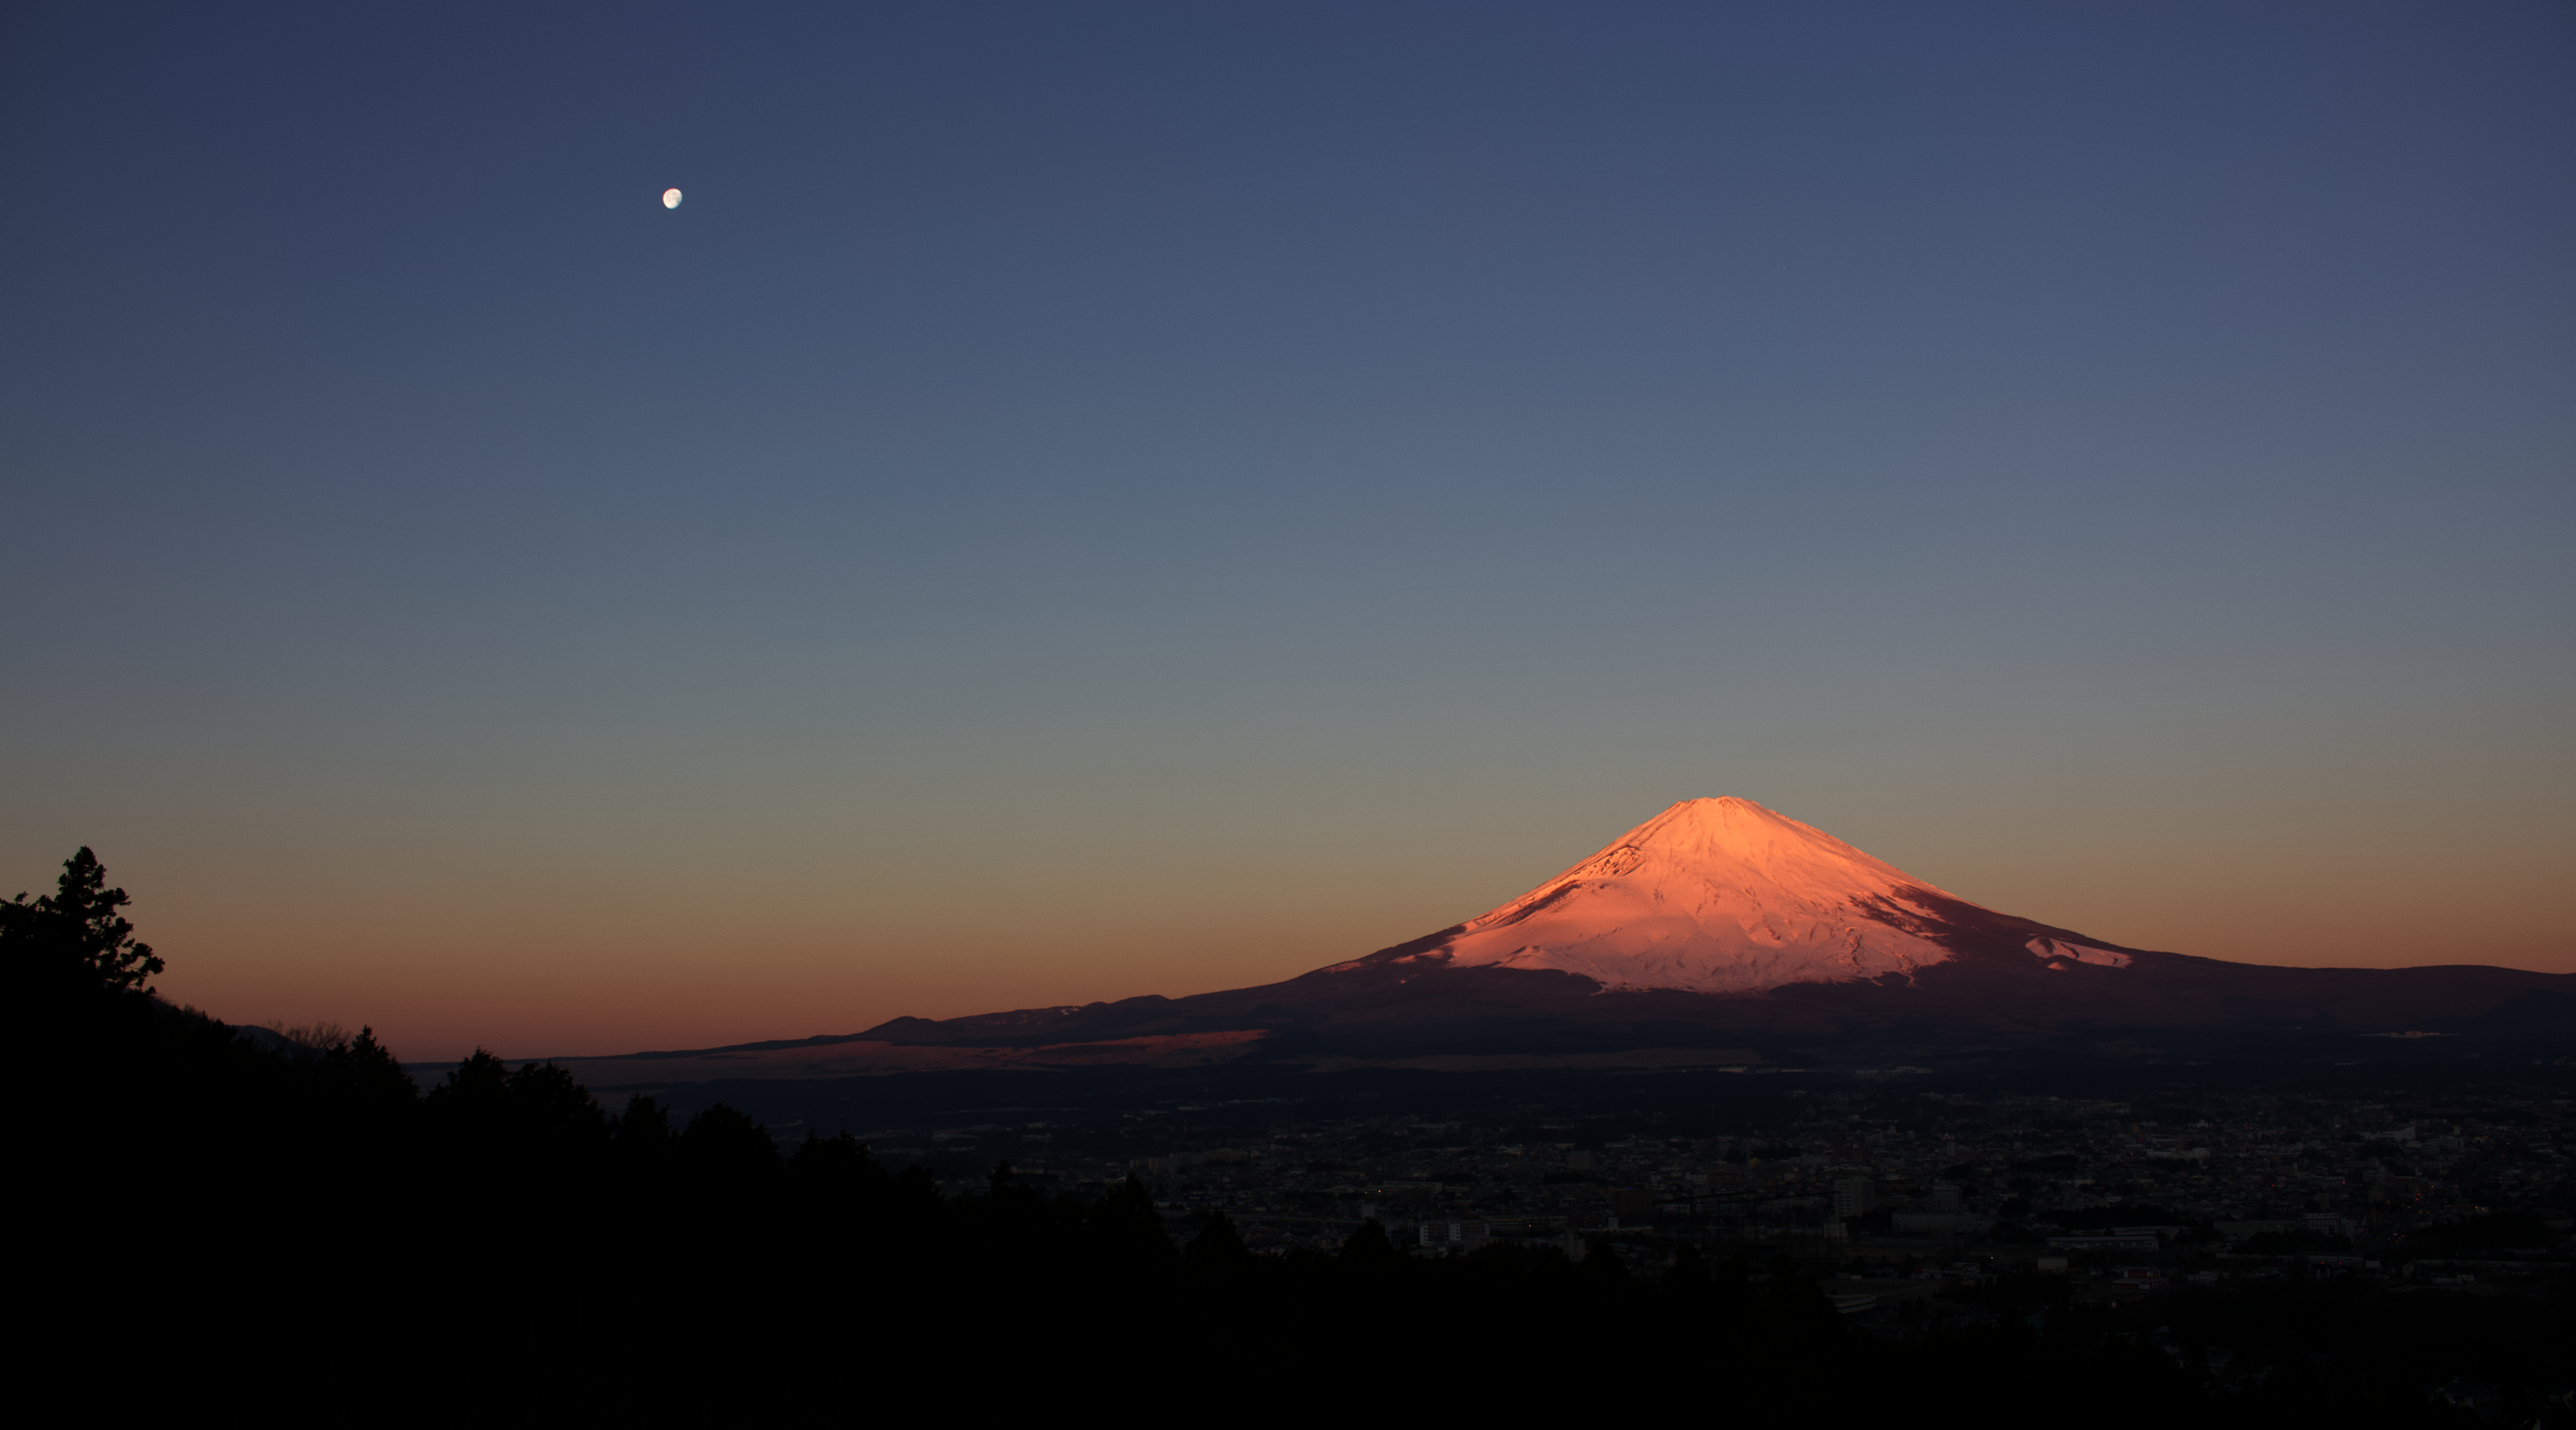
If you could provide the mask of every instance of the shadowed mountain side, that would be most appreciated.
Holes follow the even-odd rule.
[[[861,1035],[892,1044],[1039,1048],[1107,1040],[1259,1029],[1269,1033],[1264,1056],[1595,1053],[1637,1048],[1736,1048],[1786,1043],[1900,1045],[1925,1049],[2055,1039],[2068,1033],[2130,1030],[2376,1032],[2456,1029],[2495,1016],[2498,1032],[2576,1031],[2576,978],[2475,965],[2388,970],[2274,968],[2139,951],[2129,969],[1968,956],[1903,979],[1793,985],[1754,995],[1711,995],[1669,990],[1609,991],[1575,975],[1544,971],[1379,964],[1311,974],[1281,984],[1174,999],[1154,997],[945,1020],[897,1019]]]
[[[893,1071],[897,1048],[945,1049],[986,1066],[1215,1055],[1308,1063],[1453,1057],[1747,1056],[1751,1048],[1833,1059],[1913,1055],[2127,1033],[2227,1036],[2469,1031],[2525,1039],[2576,1034],[2576,977],[2466,964],[2405,969],[2313,969],[2237,963],[2131,948],[1975,905],[1778,812],[1735,797],[1679,801],[1538,886],[1474,919],[1280,983],[1172,999],[1156,996],[938,1020],[899,1018],[857,1035],[635,1059],[769,1057],[782,1067],[840,1060]],[[823,1054],[825,1046],[865,1042],[870,1050]]]
[[[859,1036],[898,1044],[1024,1047],[1251,1029],[1270,1032],[1263,1056],[1593,1053],[1640,1048],[1714,1048],[1787,1043],[1923,1049],[2056,1039],[2069,1033],[2131,1030],[2355,1033],[2466,1029],[2479,1019],[2500,1019],[2491,1032],[2576,1032],[2576,977],[2468,964],[2401,969],[2307,969],[2236,963],[2125,947],[1916,888],[1908,892],[1917,908],[1877,911],[1952,955],[1909,976],[1788,984],[1762,993],[1718,995],[1668,989],[1607,989],[1583,976],[1551,970],[1455,966],[1441,952],[1462,925],[1277,984],[1172,999],[1150,996],[1083,1006],[1023,1010],[945,1020],[895,1019]],[[2124,956],[2125,968],[2031,952],[2033,941]]]

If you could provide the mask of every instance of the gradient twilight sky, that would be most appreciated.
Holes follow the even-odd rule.
[[[858,1030],[879,1020],[1261,983],[1423,933],[1508,899],[1681,797],[1746,795],[1974,900],[2123,943],[2260,962],[2576,964],[2576,10],[2540,4],[499,6],[22,4],[0,13],[1,895],[46,887],[72,847],[94,844],[171,964],[163,991],[237,1021],[370,1021],[407,1057],[602,1052]]]

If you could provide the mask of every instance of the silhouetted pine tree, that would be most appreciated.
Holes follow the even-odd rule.
[[[1400,1264],[1403,1258],[1378,1219],[1371,1217],[1363,1220],[1360,1225],[1344,1242],[1340,1252],[1340,1260],[1356,1268],[1382,1269]]]
[[[1132,1174],[1116,1189],[1090,1206],[1083,1219],[1096,1264],[1126,1280],[1160,1280],[1177,1268],[1180,1258],[1148,1189]]]
[[[29,902],[25,892],[0,905],[0,961],[12,983],[30,992],[86,990],[152,992],[145,980],[164,971],[165,961],[133,936],[133,926],[117,912],[132,901],[122,888],[106,888],[103,865],[86,845],[65,862],[55,893]]]
[[[695,1115],[675,1142],[681,1167],[701,1191],[733,1191],[767,1190],[778,1179],[784,1164],[766,1128],[746,1113],[719,1101]]]
[[[1230,1276],[1248,1267],[1255,1260],[1230,1217],[1220,1208],[1209,1213],[1200,1230],[1183,1251],[1184,1265],[1195,1274]]]

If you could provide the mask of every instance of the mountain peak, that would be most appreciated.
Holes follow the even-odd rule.
[[[1577,973],[1610,988],[1668,988],[1713,993],[1758,991],[1790,983],[1846,981],[1912,973],[1953,955],[1923,932],[1929,900],[1966,903],[1819,830],[1746,799],[1731,796],[1680,801],[1530,892],[1465,923],[1431,949],[1408,955],[1464,967],[1485,965]]]
[[[2508,997],[2576,1002],[2576,976],[2469,967],[2380,970],[2273,968],[2128,949],[1961,900],[1815,828],[1745,798],[1678,801],[1529,892],[1469,921],[1277,984],[1194,995],[1009,1012],[940,1022],[897,1020],[861,1036],[883,1047],[918,1044],[1097,1061],[1208,1060],[1212,1048],[1247,1049],[1273,1031],[1295,1031],[1273,1050],[1279,1058],[1392,1059],[1401,1067],[1453,1053],[1482,1067],[1492,1055],[1640,1052],[1639,1067],[1678,1067],[1666,1057],[1724,1049],[1731,1062],[1758,1038],[1822,1039],[1856,1057],[1907,1056],[1904,1047],[2057,1037],[2080,1028],[2322,1030],[2422,1028],[2427,1017],[2488,1019]],[[2535,1031],[2564,1016],[2537,1005],[2511,1015]],[[1742,997],[1793,986],[1792,997]],[[1573,976],[1514,977],[1516,969]]]
[[[1811,865],[1867,866],[1873,877],[1888,877],[1907,882],[1919,882],[1826,833],[1743,797],[1721,796],[1681,800],[1629,832],[1619,843],[1695,860],[1728,859],[1766,864],[1783,861]]]

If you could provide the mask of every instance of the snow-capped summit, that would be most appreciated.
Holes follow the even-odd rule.
[[[1681,801],[1530,892],[1472,920],[1278,983],[1169,998],[1156,996],[938,1020],[899,1018],[847,1039],[886,1047],[1015,1048],[1056,1060],[1210,1062],[1232,1057],[1396,1061],[1436,1056],[1625,1056],[1750,1058],[1763,1047],[1796,1046],[1802,1055],[1899,1061],[1933,1049],[2053,1045],[2073,1033],[2251,1031],[2265,1037],[2334,1037],[2432,1027],[2538,1039],[2576,1029],[2576,975],[2462,965],[2398,969],[2277,968],[2132,948],[1967,902],[1805,824],[1741,798]]]
[[[1451,930],[1444,942],[1400,956],[1454,966],[1547,969],[1582,975],[1609,989],[1671,989],[1708,993],[1749,993],[1792,984],[1905,976],[1954,956],[1926,934],[1942,915],[1932,899],[1954,911],[1966,902],[1801,822],[1739,797],[1679,801],[1530,892]]]

